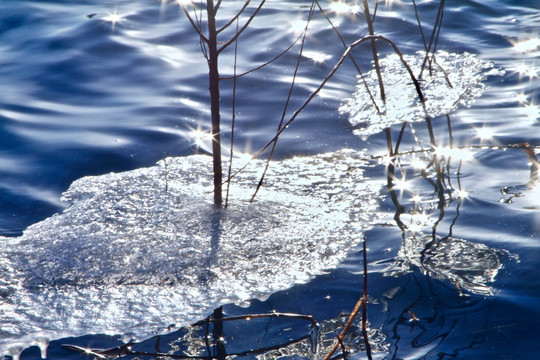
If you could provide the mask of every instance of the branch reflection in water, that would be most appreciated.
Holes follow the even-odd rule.
[[[492,286],[504,264],[512,259],[513,255],[504,250],[492,248],[484,244],[455,237],[453,233],[459,222],[461,208],[466,201],[474,201],[463,186],[461,177],[465,160],[452,158],[433,151],[397,155],[393,158],[394,172],[388,174],[392,186],[397,178],[404,182],[400,188],[389,187],[389,198],[394,201],[396,222],[402,233],[402,245],[396,257],[389,259],[373,259],[369,264],[370,287],[367,297],[368,315],[355,318],[347,332],[338,342],[338,350],[333,358],[346,358],[354,354],[376,359],[389,357],[398,358],[402,355],[414,353],[420,357],[436,350],[442,352],[446,349],[467,349],[482,341],[482,330],[490,314],[489,296],[495,292]],[[223,338],[228,354],[251,355],[267,360],[285,356],[293,356],[309,359],[321,359],[335,347],[337,334],[341,333],[350,319],[350,313],[341,313],[338,317],[321,320],[319,326],[307,328],[296,322],[284,323],[267,317],[264,324],[254,322],[254,314],[235,318],[223,329]],[[173,340],[169,335],[168,347],[170,355],[179,356],[179,349],[189,356],[208,357],[215,351],[214,342],[219,341],[203,323],[181,330]],[[530,183],[536,180],[537,166],[532,162]],[[478,335],[465,339],[460,333],[471,334],[471,327],[477,328]],[[528,155],[533,150],[511,145],[510,151],[524,151]],[[155,347],[159,340],[155,338],[138,346]],[[477,149],[473,147],[468,152],[503,151],[498,149]],[[381,278],[389,278],[383,283],[395,285],[380,287]],[[468,161],[475,162],[474,157],[466,156]],[[290,338],[290,342],[275,343]],[[361,270],[358,275],[367,276]],[[166,344],[164,336],[160,342]],[[253,344],[249,349],[246,344]]]
[[[403,243],[396,259],[384,269],[384,274],[396,276],[412,271],[414,267],[432,278],[455,284],[461,294],[466,291],[476,294],[493,295],[493,290],[490,286],[502,266],[501,257],[507,255],[506,251],[491,248],[483,244],[453,237],[453,229],[458,220],[463,202],[468,199],[468,192],[461,187],[461,173],[462,159],[458,159],[458,169],[452,168],[452,156],[429,152],[421,156],[415,156],[416,167],[423,156],[426,167],[420,170],[411,169],[402,163],[408,162],[406,158],[395,158],[393,162],[399,164],[399,171],[403,174],[416,170],[414,182],[418,184],[410,187],[419,190],[427,185],[428,190],[420,194],[410,190],[406,192],[406,197],[397,193],[395,171],[393,166],[389,167],[388,178],[388,188],[390,197],[396,208],[394,218],[402,232]],[[440,230],[443,223],[447,230]],[[446,218],[452,214],[452,218]]]
[[[450,154],[442,155],[434,150],[395,156],[388,168],[388,191],[395,208],[394,218],[402,234],[402,244],[395,259],[374,261],[371,267],[383,275],[393,277],[399,285],[389,289],[381,298],[388,321],[382,325],[389,337],[390,353],[395,358],[401,358],[400,354],[414,354],[418,358],[434,352],[441,354],[447,349],[468,349],[482,342],[490,312],[489,297],[497,291],[492,286],[501,270],[510,261],[518,261],[518,257],[505,250],[492,248],[484,244],[456,237],[453,234],[459,221],[462,205],[467,201],[475,201],[463,187],[461,178],[465,160],[452,158]],[[527,145],[520,144],[503,147],[461,148],[471,154],[489,151],[502,151],[508,149],[515,151],[525,150],[531,165],[529,187],[537,181],[538,162],[533,150]],[[394,186],[406,176],[409,180],[406,188]],[[475,162],[474,157],[468,156],[469,161]],[[418,166],[423,161],[424,167]]]

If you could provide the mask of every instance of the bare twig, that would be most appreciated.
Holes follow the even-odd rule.
[[[429,60],[431,62],[429,53],[431,52],[433,54],[435,53],[442,24],[443,13],[444,13],[445,0],[441,0],[439,4],[438,12],[432,32],[429,44],[426,49],[426,54],[420,71],[419,78],[421,78],[426,65]],[[432,49],[433,46],[433,51]]]
[[[230,177],[232,169],[233,154],[234,148],[234,140],[236,117],[236,98],[237,78],[236,74],[237,68],[238,41],[238,40],[235,41],[233,73],[234,73],[233,82],[232,107],[232,112],[230,144],[229,164],[228,173],[228,178]],[[226,196],[225,203],[225,207],[227,207],[229,198],[230,186],[230,180],[227,184]],[[238,20],[236,30],[238,31]]]
[[[425,100],[419,83],[412,71],[410,67],[404,59],[403,55],[395,43],[389,39],[381,35],[368,35],[352,43],[344,52],[341,57],[330,72],[322,81],[318,87],[313,91],[302,105],[295,111],[291,117],[269,142],[268,141],[257,153],[256,152],[246,164],[234,173],[225,181],[230,181],[235,176],[246,168],[251,160],[255,159],[262,155],[279,137],[288,126],[293,123],[300,114],[309,104],[335,74],[339,69],[352,50],[363,43],[372,39],[384,41],[391,45],[394,50],[407,70],[414,84],[419,97],[425,109]]]
[[[279,132],[283,125],[290,101],[295,84],[295,82],[300,65],[301,60],[306,38],[309,25],[313,15],[314,11],[315,2],[312,2],[308,18],[303,32],[303,36],[300,50],[298,56],[296,65],[291,83],[286,101],[284,107],[277,131]],[[275,151],[277,144],[277,139],[274,141],[263,172],[254,193],[249,201],[252,203],[261,187],[269,167],[269,165]]]
[[[386,96],[382,76],[380,69],[379,60],[375,39],[371,39],[371,44],[372,54],[374,62],[378,80],[380,92],[381,100],[382,98],[383,103],[386,102]],[[367,0],[363,0],[364,10],[368,28],[369,33],[372,37],[374,35],[373,20],[370,14],[369,7]]]
[[[233,37],[222,45],[218,50],[218,54],[222,52],[224,50],[236,40],[248,27],[253,20],[257,15],[263,6],[265,4],[266,0],[261,0],[261,2],[252,15],[251,15],[242,28],[238,31],[236,33]]]
[[[207,43],[208,39],[204,34],[200,25],[201,24],[197,25],[189,13],[186,7],[183,2],[180,1],[179,3],[185,15],[191,24],[194,29],[200,37],[202,39]]]
[[[349,56],[359,75],[362,80],[368,94],[379,116],[381,116],[381,112],[379,107],[376,102],[371,90],[367,84],[367,82],[359,66],[354,58],[350,52]],[[345,49],[347,49],[347,45],[341,34],[335,26],[331,20],[321,6],[318,0],[314,0],[320,11],[332,28],[340,40]]]
[[[239,17],[245,10],[251,1],[252,0],[247,0],[244,4],[242,8],[238,11],[236,15],[229,20],[226,24],[219,29],[217,31],[218,34],[227,28],[235,21],[239,18]],[[237,25],[237,31],[236,31],[238,34],[238,22]]]
[[[363,254],[364,278],[363,295],[357,302],[336,342],[335,342],[333,347],[325,357],[324,360],[329,360],[339,348],[352,325],[356,317],[362,308],[363,310],[362,330],[365,331],[367,330],[367,317],[366,313],[367,299],[367,268],[366,239],[364,236],[363,243]],[[369,349],[369,342],[365,339],[366,344]],[[368,352],[368,358],[372,355]]]
[[[243,73],[232,76],[223,76],[219,79],[224,80],[230,80],[230,79],[242,77],[258,70],[272,63],[277,60],[283,55],[289,51],[302,37],[302,35],[300,35],[284,50],[272,59],[258,66]]]

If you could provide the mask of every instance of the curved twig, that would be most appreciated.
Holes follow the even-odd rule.
[[[290,87],[278,127],[277,131],[280,131],[283,125],[290,101],[295,84],[295,82],[300,65],[301,61],[306,38],[309,25],[313,16],[314,12],[315,1],[313,1],[310,10],[309,14],[303,34],[300,51],[299,52],[297,61]],[[277,139],[274,141],[263,172],[259,182],[249,202],[252,203],[256,196],[262,185],[270,164],[270,162],[274,154],[277,143]]]
[[[350,53],[349,56],[359,75],[376,110],[380,117],[381,113],[379,106],[378,106],[372,93],[367,84],[367,82],[359,66],[353,56]],[[340,41],[346,50],[347,45],[341,34],[335,26],[331,20],[321,6],[318,0],[315,0],[315,2],[319,8],[319,10],[325,18],[332,28],[340,40]]]
[[[236,15],[229,20],[226,24],[219,29],[217,31],[218,34],[230,26],[233,22],[239,18],[239,17],[245,10],[251,1],[252,0],[247,0],[244,4],[242,8],[238,11]]]
[[[185,15],[191,24],[194,29],[200,37],[202,39],[206,42],[208,42],[208,39],[204,34],[201,27],[197,25],[189,13],[186,7],[183,2],[179,1],[179,3]]]
[[[242,77],[258,70],[272,63],[277,60],[291,49],[298,41],[302,36],[303,35],[299,35],[293,43],[283,51],[275,57],[272,59],[254,68],[243,73],[231,76],[226,76],[220,77],[220,80],[228,80],[236,78]]]
[[[394,42],[387,38],[381,35],[367,35],[353,42],[344,52],[341,57],[330,72],[322,81],[320,85],[311,93],[306,101],[295,111],[291,117],[270,141],[269,141],[255,154],[251,158],[247,163],[233,174],[225,181],[230,181],[235,176],[246,168],[251,160],[255,159],[262,155],[279,137],[287,127],[295,121],[298,116],[309,104],[335,74],[339,69],[352,50],[363,43],[372,39],[385,41],[390,44],[406,68],[414,84],[419,97],[425,109],[425,100],[418,81],[414,75],[410,67],[404,59],[403,55]]]
[[[229,40],[222,45],[218,50],[218,54],[222,52],[224,50],[230,45],[247,29],[249,25],[252,21],[257,15],[266,1],[267,0],[261,0],[261,2],[254,12],[249,18],[241,29]]]

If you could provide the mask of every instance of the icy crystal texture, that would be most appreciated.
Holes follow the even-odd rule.
[[[404,61],[408,64],[420,85],[425,101],[423,105],[409,73],[398,55],[392,54],[380,60],[380,65],[386,98],[386,102],[381,101],[377,72],[373,69],[364,75],[366,83],[360,78],[352,98],[348,100],[341,106],[340,111],[349,114],[349,122],[358,129],[353,132],[357,135],[365,137],[375,134],[393,125],[400,124],[405,121],[412,122],[425,120],[426,116],[434,117],[448,114],[461,105],[468,107],[485,91],[486,87],[482,82],[489,76],[501,75],[505,72],[495,68],[492,63],[480,60],[474,54],[464,53],[460,54],[438,51],[431,62],[426,64],[425,68],[420,76],[425,57],[425,52],[419,52],[415,55],[407,55],[403,56]],[[366,84],[378,106],[375,107],[369,93],[366,88]]]
[[[507,253],[502,250],[491,248],[483,244],[452,237],[435,238],[430,234],[416,234],[406,238],[403,245],[394,261],[383,270],[386,275],[393,276],[400,276],[416,267],[425,274],[436,279],[454,284],[459,288],[474,294],[493,295],[493,289],[490,285],[495,281],[495,277],[503,266],[501,257]]]
[[[358,243],[375,216],[380,186],[364,178],[365,153],[351,150],[343,150],[335,153],[273,162],[256,202],[248,204],[264,162],[254,161],[236,177],[232,186],[229,207],[219,212],[212,207],[211,157],[201,155],[166,159],[153,167],[78,179],[62,197],[72,205],[63,212],[31,226],[18,238],[1,238],[0,274],[0,353],[17,355],[24,347],[52,339],[94,333],[123,334],[138,340],[164,331],[169,324],[186,325],[207,315],[215,308],[226,303],[246,304],[252,298],[264,299],[272,293],[309,280],[314,276],[338,265],[350,249]]]

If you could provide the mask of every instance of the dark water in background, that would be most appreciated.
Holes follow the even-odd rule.
[[[2,236],[19,236],[26,227],[64,209],[59,197],[76,178],[149,166],[165,156],[189,156],[197,150],[189,129],[208,126],[207,70],[193,30],[174,3],[164,4],[153,1],[66,2],[62,1],[1,1],[0,8],[0,229]],[[451,207],[437,229],[454,237],[508,251],[493,286],[495,296],[472,294],[461,298],[454,284],[427,276],[417,269],[398,277],[387,277],[376,271],[370,276],[369,289],[374,300],[369,311],[370,325],[385,334],[388,350],[381,353],[390,358],[460,358],[536,358],[540,352],[537,327],[539,318],[540,285],[536,271],[539,265],[540,217],[538,188],[524,186],[530,179],[530,160],[522,149],[497,150],[487,149],[475,152],[475,161],[462,169],[461,185],[471,194],[458,208]],[[507,71],[503,77],[488,79],[488,92],[470,109],[462,109],[452,116],[455,144],[540,144],[539,103],[540,41],[538,37],[540,3],[513,1],[463,1],[447,3],[438,48],[457,53],[469,51]],[[352,94],[356,80],[354,67],[347,61],[325,90],[280,138],[276,158],[322,153],[347,147],[366,148],[377,154],[385,152],[384,134],[375,135],[365,141],[354,135],[345,115],[338,114],[339,105]],[[280,117],[296,60],[294,51],[275,64],[238,81],[236,145],[240,151],[257,150],[272,137]],[[342,267],[305,285],[272,296],[266,303],[254,302],[251,308],[225,307],[229,314],[274,310],[312,314],[319,321],[335,318],[341,311],[350,311],[362,293],[361,252],[354,252]],[[306,18],[310,7],[300,2],[270,1],[239,43],[238,73],[243,72],[278,54],[297,37],[293,24]],[[305,49],[327,57],[323,63],[304,58],[290,109],[296,109],[334,65],[344,49],[320,15],[315,17]],[[387,7],[381,2],[375,25],[376,31],[395,41],[404,53],[411,54],[423,48],[411,2],[404,2]],[[380,206],[389,213],[389,223],[368,232],[368,259],[375,270],[398,253],[402,242],[401,230],[390,220],[396,208],[389,196]],[[348,43],[367,33],[364,17],[351,13],[329,13]],[[78,358],[76,354],[57,347],[65,342],[96,347],[118,346],[117,338],[87,337],[53,342],[48,350],[51,358]],[[230,131],[231,81],[222,82],[223,128],[225,139]],[[425,33],[429,33],[439,4],[434,1],[417,2]],[[433,123],[439,143],[448,143],[446,119]],[[370,69],[370,51],[359,51],[356,58],[364,69]],[[222,56],[223,75],[232,73],[232,56]],[[490,128],[496,136],[483,139],[477,136],[480,127]],[[23,359],[40,358],[36,347],[22,354]],[[384,166],[369,169],[372,176],[384,178]],[[429,195],[429,185],[418,179],[417,190]],[[222,10],[225,18],[230,17],[233,1],[227,1]],[[408,149],[417,145],[407,135],[400,149]],[[429,139],[423,125],[415,125],[421,139]],[[529,39],[530,50],[512,44]],[[122,19],[114,24],[109,15],[116,12]],[[421,320],[412,323],[410,311]],[[400,287],[392,297],[387,291]],[[391,50],[381,48],[381,56]]]

